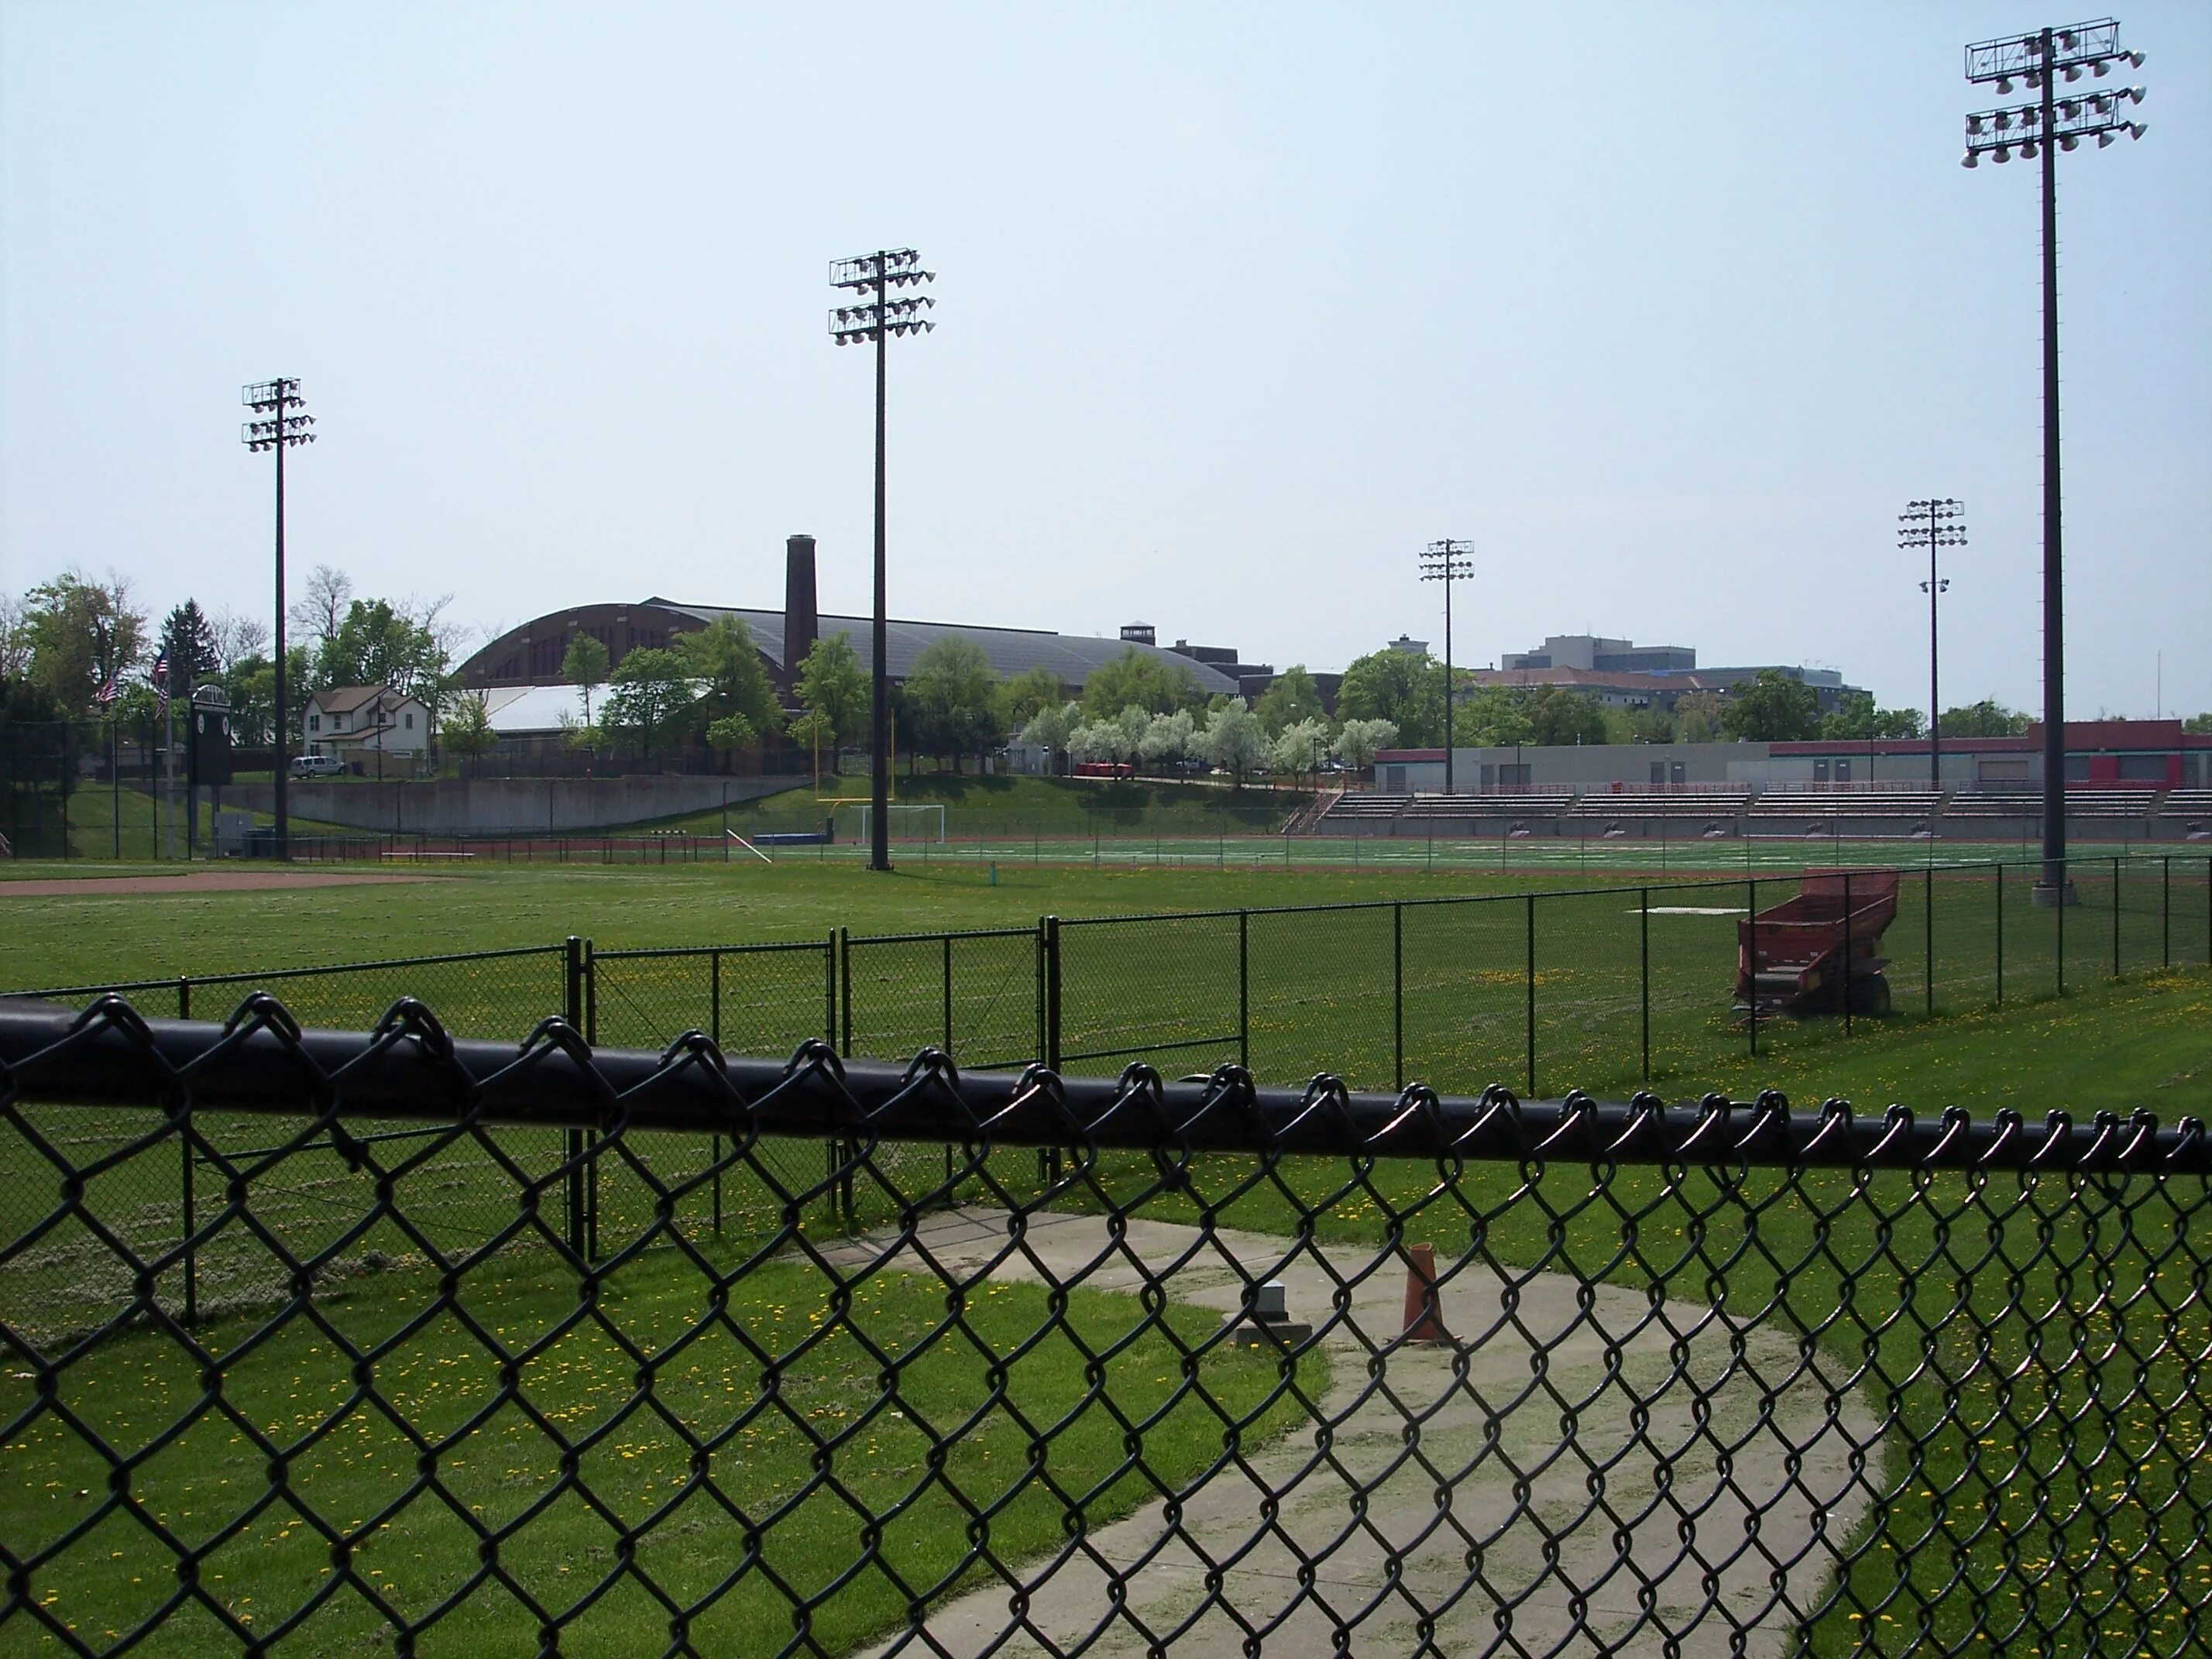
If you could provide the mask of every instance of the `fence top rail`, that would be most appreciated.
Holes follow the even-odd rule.
[[[226,1024],[145,1020],[122,997],[102,997],[80,1013],[0,1008],[0,1110],[12,1115],[26,1103],[255,1112],[304,1118],[310,1139],[347,1120],[430,1120],[464,1130],[501,1123],[671,1132],[1002,1145],[1571,1164],[1647,1164],[1720,1170],[1819,1168],[2201,1177],[2212,1173],[2212,1143],[2199,1119],[2101,1113],[2079,1125],[2061,1110],[2034,1124],[2012,1111],[1977,1121],[1958,1107],[1918,1116],[1901,1106],[1861,1115],[1840,1100],[1802,1113],[1775,1091],[1743,1103],[1718,1096],[1670,1105],[1647,1093],[1624,1103],[1599,1103],[1581,1093],[1526,1103],[1498,1086],[1472,1097],[1442,1097],[1418,1085],[1400,1094],[1350,1092],[1337,1079],[1318,1076],[1304,1091],[1256,1087],[1243,1067],[1224,1065],[1203,1081],[1167,1082],[1151,1066],[1131,1066],[1115,1079],[1064,1077],[1035,1066],[1018,1073],[960,1070],[941,1052],[926,1048],[906,1066],[842,1061],[827,1042],[802,1043],[788,1061],[730,1059],[696,1030],[659,1052],[592,1048],[566,1022],[548,1019],[521,1045],[452,1039],[424,1004],[402,1000],[371,1032],[303,1031],[275,997],[254,992]]]
[[[368,972],[376,970],[539,956],[559,957],[566,951],[566,943],[507,947],[478,951],[292,968],[183,974],[143,981],[1,993],[0,996],[54,999],[96,996],[104,993],[155,989],[173,989],[184,983],[204,987]]]
[[[852,946],[894,944],[934,943],[948,940],[995,939],[1034,939],[1040,933],[1040,925],[1027,927],[968,930],[951,930],[868,935],[850,934],[844,942]]]
[[[818,955],[831,947],[825,937],[802,940],[654,947],[604,949],[594,946],[591,955],[594,961],[811,952]]]

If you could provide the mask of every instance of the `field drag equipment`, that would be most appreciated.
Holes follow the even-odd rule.
[[[1734,1006],[1739,1015],[1842,1013],[1882,1016],[1891,1010],[1891,991],[1884,973],[1889,959],[1878,954],[1883,934],[1896,917],[1900,873],[1896,870],[1807,871],[1798,895],[1739,922],[1738,970]]]

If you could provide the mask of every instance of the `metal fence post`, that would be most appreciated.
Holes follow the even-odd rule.
[[[953,1054],[953,935],[949,932],[942,937],[942,982],[941,1004],[943,1048],[947,1055]]]
[[[2065,933],[2064,920],[2069,907],[2061,901],[2051,905],[2056,918],[2055,931],[2056,949],[2055,955],[2056,994],[2063,997],[2065,992]],[[2063,900],[2065,892],[2063,889],[2058,897]],[[2070,877],[2070,867],[2065,872]]]
[[[2171,968],[2171,855],[2161,855],[2161,969]]]
[[[1405,1088],[1404,1000],[1402,943],[1403,904],[1400,902],[1393,903],[1393,984],[1395,1087],[1402,1093]]]
[[[565,1132],[564,1145],[568,1170],[567,1182],[568,1242],[572,1251],[581,1259],[585,1254],[585,1204],[583,1194],[583,1131],[573,1128]],[[565,996],[564,1018],[572,1028],[581,1033],[585,1027],[584,958],[582,939],[571,935],[565,941]]]
[[[722,1138],[718,1133],[710,1137],[713,1229],[719,1235],[723,1230]],[[715,950],[710,952],[710,1035],[719,1051],[720,1042],[721,981],[721,951]]]
[[[1249,1071],[1250,1063],[1249,1013],[1249,910],[1240,909],[1238,915],[1237,950],[1238,1015],[1238,1064]]]
[[[598,1150],[601,1136],[595,1127],[586,1133],[584,1224],[585,1260],[595,1263],[599,1259],[599,1194]],[[592,943],[588,938],[583,942],[584,1031],[586,1046],[596,1049],[596,969]]]
[[[1062,962],[1060,919],[1054,915],[1044,918],[1046,962],[1046,1065],[1057,1075],[1062,1066]]]
[[[1992,865],[1995,892],[1995,965],[1996,1005],[2002,1007],[2003,997],[2004,959],[2003,929],[2004,910],[2003,895],[2005,867],[2002,860],[1995,860]]]
[[[1639,890],[1639,936],[1641,1045],[1641,1078],[1647,1084],[1650,1078],[1650,989],[1649,940],[1650,889],[1646,887]]]
[[[1756,878],[1747,880],[1747,914],[1745,952],[1750,988],[1747,994],[1749,1052],[1754,1058],[1758,1053],[1759,1022],[1759,960],[1757,950],[1757,922]]]
[[[1853,1030],[1853,987],[1851,975],[1853,934],[1850,873],[1846,870],[1843,875],[1843,969],[1840,993],[1844,1036],[1850,1036]]]
[[[823,957],[824,976],[823,1038],[834,1049],[838,1048],[840,1034],[838,1015],[838,942],[842,929],[832,928],[826,936]]]
[[[1529,1096],[1534,1098],[1537,1092],[1536,1048],[1536,987],[1535,982],[1536,895],[1533,890],[1527,894],[1525,905],[1526,924],[1524,990],[1525,994],[1527,1085]]]
[[[192,1238],[196,1231],[195,1158],[188,1117],[186,1129],[180,1134],[181,1177],[180,1184],[184,1283],[184,1322],[188,1328],[197,1322],[197,1249]],[[187,977],[180,977],[178,983],[179,1020],[191,1018],[191,981]]]
[[[2112,977],[2117,980],[2122,976],[2121,901],[2121,860],[2116,856],[2112,860],[2112,868],[2111,891],[2113,961]]]
[[[1933,930],[1933,892],[1934,866],[1931,860],[1923,872],[1923,1010],[1926,1016],[1932,1017],[1934,1010]],[[1848,939],[1848,919],[1845,934]]]

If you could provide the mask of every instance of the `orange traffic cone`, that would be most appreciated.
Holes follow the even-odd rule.
[[[1440,1298],[1437,1287],[1434,1251],[1432,1245],[1424,1243],[1407,1246],[1408,1274],[1404,1306],[1403,1342],[1409,1344],[1450,1344],[1453,1340],[1440,1319]]]

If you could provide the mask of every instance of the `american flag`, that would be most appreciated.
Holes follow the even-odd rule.
[[[166,713],[168,700],[168,660],[166,653],[157,655],[152,668],[151,679],[157,694],[157,711]]]
[[[94,694],[97,701],[103,704],[112,704],[119,694],[119,682],[118,678],[110,678]]]

